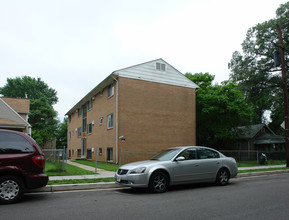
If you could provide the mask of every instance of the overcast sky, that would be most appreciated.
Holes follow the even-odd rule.
[[[245,38],[248,28],[275,17],[276,9],[288,0],[101,0],[0,0],[0,87],[4,86],[8,78],[13,78],[27,75],[35,78],[39,77],[50,87],[57,91],[59,102],[54,107],[59,114],[60,121],[75,104],[113,71],[155,59],[162,58],[183,73],[189,72],[193,73],[206,72],[214,75],[217,83],[229,79],[228,63],[234,51],[241,50],[241,44]]]

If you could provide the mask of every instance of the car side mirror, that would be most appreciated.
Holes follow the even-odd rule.
[[[177,158],[176,157],[176,161],[184,161],[185,159],[185,157],[181,156]]]

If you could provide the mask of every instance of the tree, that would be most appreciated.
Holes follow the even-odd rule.
[[[197,73],[195,74],[187,73],[186,76],[200,86],[197,92],[196,98],[197,124],[197,144],[199,145],[210,146],[219,149],[231,149],[234,147],[236,134],[234,132],[234,127],[250,124],[252,115],[252,107],[247,104],[241,91],[236,83],[226,81],[219,85],[217,84],[213,85],[214,76],[207,73]]]
[[[279,128],[283,119],[280,115],[283,102],[281,101],[282,97],[282,83],[280,69],[274,66],[274,51],[279,51],[277,27],[277,23],[280,22],[282,27],[283,35],[283,43],[287,53],[285,57],[288,69],[289,49],[289,2],[281,5],[276,12],[276,18],[264,22],[256,25],[248,30],[246,38],[242,44],[242,53],[235,51],[229,64],[229,69],[231,69],[230,80],[237,83],[242,90],[247,102],[254,104],[254,112],[253,123],[260,123],[264,122],[264,113],[267,109],[272,112],[271,116],[272,122],[270,126],[272,128]]]
[[[56,140],[56,144],[57,148],[61,148],[62,149],[67,146],[67,125],[68,119],[66,118],[68,117],[64,118],[63,122],[59,124],[57,131]]]
[[[23,76],[22,78],[18,77],[14,79],[8,78],[7,80],[7,84],[0,88],[0,93],[6,97],[25,98],[30,98],[30,112],[28,121],[32,126],[32,136],[38,143],[41,147],[46,141],[48,141],[55,137],[58,123],[58,120],[56,120],[57,113],[54,109],[52,105],[57,103],[58,99],[56,95],[57,94],[55,90],[51,88],[39,78],[35,79],[28,76]]]

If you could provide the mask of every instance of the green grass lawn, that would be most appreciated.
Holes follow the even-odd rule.
[[[62,163],[57,162],[55,163],[48,161],[46,161],[45,166],[45,174],[49,176],[62,176],[79,175],[84,175],[95,174],[94,172],[88,171],[71,165],[67,164],[67,171],[65,172],[62,171]]]
[[[102,162],[97,162],[97,168],[98,168],[110,171],[116,172],[119,167],[119,165],[106,163]],[[95,167],[95,161],[81,160],[72,160],[72,162],[74,162],[85,165]]]

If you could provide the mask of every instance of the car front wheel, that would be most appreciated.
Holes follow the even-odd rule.
[[[229,180],[230,176],[229,171],[226,169],[223,169],[219,170],[219,171],[217,175],[216,182],[219,185],[223,186],[227,184]]]
[[[18,201],[22,198],[24,191],[24,185],[22,179],[16,176],[10,175],[6,175],[8,176],[4,176],[0,177],[0,203],[6,204],[13,203]]]
[[[158,193],[164,193],[162,192],[168,191],[167,190],[169,183],[169,179],[167,175],[165,173],[161,172],[157,172],[153,173],[150,179],[149,184],[149,188],[151,192]]]

